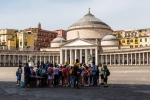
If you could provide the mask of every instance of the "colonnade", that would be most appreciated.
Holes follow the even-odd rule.
[[[35,65],[42,63],[40,62],[44,62],[45,63],[50,62],[54,64],[63,64],[67,61],[71,64],[73,64],[77,59],[80,63],[84,63],[88,64],[92,62],[95,62],[96,66],[97,65],[101,63],[111,65],[149,65],[150,63],[150,52],[148,51],[131,52],[113,53],[104,53],[98,54],[98,50],[93,48],[94,49],[61,49],[60,51],[60,55],[59,53],[55,54],[50,53],[44,54],[34,54],[32,55]],[[17,66],[20,64],[24,65],[29,59],[29,55],[31,54],[0,54],[0,66]]]
[[[14,55],[8,54],[3,54],[5,55],[0,55],[0,66],[19,66],[20,64],[23,65],[27,62],[29,61],[29,55],[31,54],[27,55],[29,54],[23,55],[19,54],[21,55],[15,54],[17,55],[13,54]],[[60,61],[59,57],[60,59],[59,55],[52,54],[48,55],[43,55],[37,54],[39,55],[32,55],[33,62],[34,62],[37,67],[37,64],[41,64],[41,62],[48,63],[46,62],[50,62],[54,64],[56,63],[59,64],[60,62]]]
[[[104,64],[113,65],[146,65],[150,64],[150,53],[148,52],[134,52],[132,53],[117,53],[103,54],[100,55],[100,62]]]

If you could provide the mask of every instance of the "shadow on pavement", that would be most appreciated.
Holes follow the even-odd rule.
[[[89,86],[91,87],[80,87],[80,89],[74,89],[70,87],[58,87],[48,88],[50,87],[42,88],[22,88],[18,86],[16,86],[16,82],[5,82],[0,81],[0,100],[27,100],[25,99],[32,100],[53,100],[53,99],[57,100],[61,99],[68,100],[106,100],[149,100],[150,96],[150,85],[132,84],[109,84],[109,87],[105,88],[101,85],[97,87]]]

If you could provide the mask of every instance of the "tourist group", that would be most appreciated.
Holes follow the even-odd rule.
[[[21,81],[21,76],[23,72],[21,64],[19,67],[16,72],[17,80],[17,85],[25,84],[24,85],[24,87],[27,88],[32,86],[33,84],[32,85],[33,82],[36,87],[46,87],[44,86],[51,87],[59,87],[57,86],[68,87],[77,88],[77,89],[83,86],[92,86],[96,87],[99,85],[104,85],[104,87],[108,87],[107,80],[110,73],[107,67],[107,65],[103,65],[101,64],[98,66],[97,67],[93,61],[91,66],[91,64],[85,65],[87,64],[74,63],[73,65],[69,65],[69,63],[67,62],[63,65],[58,64],[54,65],[50,63],[45,63],[47,64],[41,63],[41,65],[37,65],[37,68],[35,69],[31,65],[30,68],[27,62],[24,68],[24,82]],[[34,79],[35,77],[36,79],[36,80]]]

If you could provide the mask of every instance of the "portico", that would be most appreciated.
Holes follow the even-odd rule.
[[[74,40],[70,42],[70,41],[62,45],[61,44],[60,51],[60,60],[61,58],[60,63],[64,64],[62,63],[65,63],[67,61],[71,64],[72,64],[78,60],[78,62],[88,64],[92,62],[95,62],[95,64],[98,64],[98,48],[97,44],[94,44],[86,41],[79,38],[78,38]],[[89,58],[90,54],[92,58],[91,57],[91,61],[90,62]]]

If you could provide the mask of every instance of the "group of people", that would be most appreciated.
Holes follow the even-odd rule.
[[[42,63],[40,66],[39,64],[35,70],[33,67],[29,67],[28,62],[24,68],[25,83],[25,87],[29,87],[30,81],[30,76],[33,75],[43,77],[45,81],[39,80],[42,85],[52,87],[62,86],[67,87],[79,88],[81,86],[95,86],[95,87],[99,85],[99,84],[104,85],[104,87],[108,87],[107,81],[108,77],[110,74],[109,70],[107,69],[107,65],[102,65],[96,66],[94,62],[93,61],[92,65],[88,64],[90,65],[75,63],[73,64],[75,65],[70,65],[66,62],[67,63],[63,65],[57,64],[54,67],[53,64],[46,64]],[[17,77],[17,85],[20,83],[22,71],[22,70],[20,65],[17,71],[18,72]],[[101,79],[101,84],[99,81],[99,79]],[[98,77],[101,76],[101,78]]]

